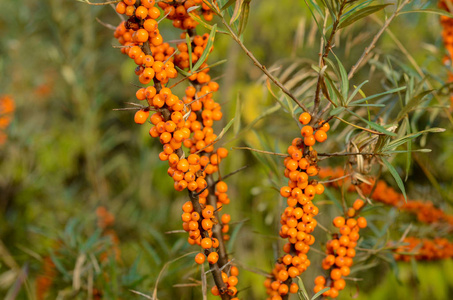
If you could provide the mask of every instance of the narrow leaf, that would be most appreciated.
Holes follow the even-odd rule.
[[[359,20],[372,14],[383,9],[387,6],[391,5],[394,3],[390,3],[386,4],[372,6],[369,6],[347,17],[343,20],[340,23],[339,28],[343,28],[348,26]]]
[[[230,25],[232,25],[238,18],[241,13],[242,9],[242,5],[244,0],[236,0],[235,7],[232,15],[230,21]]]
[[[382,133],[392,136],[396,136],[396,134],[387,130],[382,126],[378,124],[367,120],[361,117],[357,114],[354,112],[350,110],[347,110],[348,112],[352,114],[366,123],[372,128]]]
[[[323,289],[316,293],[311,299],[311,300],[315,300],[316,299],[320,296],[325,292],[329,291],[330,289],[330,287],[327,287]]]
[[[217,24],[214,24],[209,35],[208,41],[205,49],[195,65],[194,66],[192,72],[194,72],[204,63],[208,56],[211,50],[215,36],[216,32]]]
[[[403,195],[406,202],[407,202],[407,197],[405,189],[404,184],[401,178],[396,170],[385,158],[381,157],[381,159],[395,180]]]

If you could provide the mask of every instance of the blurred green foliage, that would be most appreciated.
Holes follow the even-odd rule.
[[[167,164],[158,160],[160,144],[150,139],[146,128],[134,125],[132,113],[113,110],[134,99],[137,80],[133,74],[134,64],[111,46],[116,44],[111,31],[96,22],[96,18],[112,25],[121,21],[109,6],[91,6],[75,1],[44,0],[40,1],[19,0],[2,2],[0,13],[0,54],[1,93],[13,95],[17,108],[12,125],[8,129],[8,141],[0,149],[0,295],[17,299],[36,299],[35,286],[46,257],[52,257],[59,275],[49,292],[49,299],[88,299],[87,284],[91,282],[108,299],[145,299],[129,289],[151,295],[159,274],[167,262],[194,250],[188,245],[184,234],[167,232],[181,229],[181,206],[186,200],[185,194],[174,193],[172,182],[166,175]],[[230,156],[222,165],[222,175],[248,164],[248,169],[228,179],[232,201],[224,210],[232,215],[232,232],[235,236],[228,246],[241,270],[239,287],[241,299],[264,299],[263,277],[255,270],[270,271],[283,243],[277,237],[280,213],[284,204],[276,190],[283,182],[281,158],[231,149]],[[216,97],[224,108],[224,123],[216,126],[218,132],[234,116],[238,102],[242,129],[253,123],[253,127],[235,138],[231,129],[221,143],[228,148],[238,145],[283,153],[299,130],[284,108],[275,109],[276,103],[263,83],[262,74],[227,36],[217,35],[215,50],[210,57],[211,62],[226,58],[228,62],[212,69],[212,78],[220,76],[221,91]],[[319,50],[319,36],[304,1],[277,1],[252,1],[244,42],[262,63],[282,73],[298,61],[302,70],[316,62]],[[360,271],[351,275],[360,279],[356,285],[348,281],[348,290],[341,294],[340,299],[349,299],[358,292],[358,299],[449,299],[453,292],[452,260],[412,265],[397,263],[378,256],[364,256]],[[417,139],[416,146],[433,149],[432,153],[415,153],[406,184],[409,198],[430,200],[450,213],[453,194],[452,125],[441,106],[449,102],[444,96],[441,104],[432,99],[433,105],[417,113],[413,126],[445,127],[447,132]],[[447,70],[442,64],[443,50],[438,16],[429,14],[406,14],[397,18],[389,28],[425,74],[439,85],[446,84]],[[370,62],[371,70],[365,67],[351,83],[357,85],[367,78],[371,80],[363,89],[368,96],[391,84],[388,75],[393,72],[417,75],[408,58],[388,35],[384,34]],[[201,299],[201,286],[190,286],[200,280],[200,270],[190,255],[168,265],[158,286],[159,299]],[[398,239],[411,221],[380,205],[364,214],[372,225],[363,235],[362,246],[384,244],[388,238]],[[335,52],[348,70],[380,27],[371,17],[343,31],[335,44]],[[115,217],[114,229],[120,240],[121,259],[99,260],[102,251],[112,246],[112,241],[97,229],[95,209],[104,205]],[[351,131],[336,120],[332,125],[332,136],[323,146],[324,152],[341,151]],[[302,276],[308,290],[313,288],[312,278],[321,272],[320,263],[322,256],[311,252],[312,267]],[[319,223],[328,226],[332,216],[341,213],[334,205],[321,205]],[[82,256],[83,273],[78,273],[83,283],[79,290],[74,290],[74,274]],[[405,175],[406,155],[400,155],[392,162],[400,174]],[[168,22],[163,21],[162,31],[169,39],[177,37]],[[320,201],[326,202],[339,196],[339,192],[332,189]],[[345,158],[333,158],[324,164],[332,166],[345,164]],[[434,2],[413,1],[411,7],[435,6]],[[317,228],[316,239],[324,244],[328,237]],[[416,227],[414,232],[429,232],[429,228]],[[388,182],[394,182],[390,175],[384,175]]]

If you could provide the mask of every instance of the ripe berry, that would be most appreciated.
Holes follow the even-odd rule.
[[[134,118],[135,123],[140,124],[144,124],[149,116],[149,111],[140,110],[136,112]]]
[[[198,264],[202,264],[204,263],[206,258],[204,254],[202,253],[198,253],[195,257],[195,262]]]

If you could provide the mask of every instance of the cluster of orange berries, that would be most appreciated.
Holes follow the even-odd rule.
[[[359,230],[367,227],[367,220],[363,217],[349,217],[346,219],[341,216],[336,216],[333,221],[333,225],[338,229],[340,234],[334,234],[332,239],[326,243],[326,252],[327,256],[322,260],[322,268],[325,270],[330,270],[329,276],[319,276],[315,278],[315,283],[314,292],[316,293],[324,289],[326,286],[331,288],[322,294],[326,297],[336,298],[341,290],[345,288],[346,283],[343,277],[350,275],[350,268],[353,263],[353,259],[356,255],[356,251],[355,249],[360,236]],[[364,206],[364,200],[358,199],[353,203],[353,210],[358,211]]]
[[[404,245],[398,246],[394,251],[394,256],[396,260],[400,260],[408,262],[413,258],[417,260],[428,260],[428,261],[444,259],[448,259],[453,257],[453,244],[445,238],[436,238],[432,240],[425,238],[422,239],[414,237],[406,237],[403,241]]]
[[[164,12],[159,11],[154,0],[141,1],[139,6],[135,0],[123,0],[116,5],[117,13],[128,15],[129,19],[118,26],[114,35],[123,46],[121,51],[129,56],[137,65],[135,73],[143,85],[148,85],[137,90],[135,98],[146,103],[144,108],[137,111],[133,120],[138,124],[151,123],[150,136],[159,139],[163,148],[159,155],[160,160],[169,162],[167,174],[174,179],[174,188],[178,191],[188,190],[191,199],[183,205],[182,221],[184,230],[189,234],[188,243],[201,245],[202,250],[195,258],[196,263],[203,264],[206,260],[211,265],[217,264],[221,268],[226,262],[226,257],[219,257],[219,239],[228,240],[230,215],[218,213],[224,204],[228,204],[230,200],[227,194],[228,186],[220,178],[216,183],[211,175],[219,171],[220,161],[228,156],[228,150],[224,148],[213,148],[218,137],[211,126],[222,118],[221,106],[213,98],[213,93],[219,90],[219,85],[210,78],[208,65],[203,61],[198,71],[187,78],[191,85],[185,89],[185,96],[181,99],[166,86],[169,80],[178,76],[177,67],[184,69],[190,68],[190,59],[194,65],[205,52],[209,38],[209,33],[201,36],[195,34],[196,21],[189,15],[202,13],[207,21],[210,17],[209,8],[199,0],[161,2],[157,4]],[[188,45],[184,43],[178,44],[176,49],[165,43],[160,33],[157,20],[162,14],[173,22],[173,26],[185,30],[181,37],[189,35],[193,57],[189,57]],[[231,274],[223,282],[227,288],[218,286],[212,289],[213,295],[217,292],[230,298],[235,296],[238,271],[236,267],[223,268]],[[186,155],[183,147],[188,149],[190,154]]]
[[[5,143],[7,139],[7,135],[5,132],[6,129],[10,124],[12,120],[12,114],[14,113],[15,107],[14,100],[9,96],[4,96],[0,97],[0,145],[1,145]]]
[[[202,5],[202,10],[201,10],[203,17],[206,21],[211,21],[213,17],[213,14],[209,7],[201,0],[195,0],[177,1],[173,1],[159,2],[158,5],[163,9],[164,13],[168,19],[173,20],[173,26],[180,29],[187,30],[193,29],[199,24],[190,16],[189,12],[198,16],[199,11],[193,8],[197,6]]]
[[[50,288],[53,284],[55,277],[57,273],[56,267],[50,256],[46,256],[43,260],[43,265],[41,270],[41,274],[37,276],[35,285],[36,289],[36,300],[42,300],[47,299],[47,294]]]
[[[102,236],[110,237],[113,245],[111,249],[109,249],[105,252],[101,253],[100,260],[104,261],[108,260],[108,257],[112,255],[115,257],[115,260],[119,261],[121,253],[119,247],[119,239],[113,227],[115,222],[115,218],[113,214],[107,210],[104,206],[100,206],[96,209],[97,223],[98,227],[102,230]]]
[[[237,276],[239,275],[239,271],[237,267],[233,265],[232,265],[229,270],[229,275],[226,273],[222,271],[221,274],[223,283],[226,285],[226,293],[230,296],[234,296],[237,294],[237,290],[236,286],[238,282],[238,280]],[[214,285],[211,289],[211,293],[215,296],[220,296],[222,293],[216,285]],[[232,300],[239,300],[239,298],[235,297],[230,299]]]
[[[163,42],[163,38],[158,28],[158,21],[155,20],[160,17],[161,13],[159,9],[154,6],[156,1],[152,0],[141,1],[141,6],[135,7],[136,0],[125,0],[118,3],[116,7],[116,12],[129,16],[128,20],[121,23],[116,29],[114,35],[122,46],[121,51],[129,56],[137,64],[136,73],[141,83],[146,85],[154,79],[163,84],[167,83],[170,78],[175,78],[178,74],[174,66],[173,61],[174,48]],[[149,53],[144,52],[148,50],[141,47],[145,44],[149,44]]]
[[[330,125],[326,122],[320,120],[319,125],[317,129],[313,128],[313,126],[309,125],[311,120],[311,116],[308,112],[304,112],[299,116],[299,120],[302,125],[304,125],[301,130],[301,134],[304,138],[303,141],[306,146],[314,146],[316,142],[323,143],[327,138],[327,133],[330,129]]]
[[[304,126],[301,131],[302,138],[295,138],[287,150],[289,156],[284,159],[285,170],[284,174],[288,179],[288,185],[280,188],[280,194],[287,199],[287,206],[281,216],[281,224],[280,237],[289,239],[283,249],[286,254],[278,260],[272,273],[272,278],[266,279],[265,284],[269,298],[275,300],[280,299],[289,292],[294,294],[298,289],[297,284],[292,282],[292,278],[301,275],[310,265],[310,261],[306,256],[315,239],[312,233],[317,225],[315,218],[319,211],[312,201],[316,195],[324,193],[324,186],[314,179],[310,179],[318,174],[317,158],[316,153],[312,148],[316,141],[324,142],[327,137],[328,124],[321,122],[318,130],[314,133],[313,127],[308,125],[311,121],[311,115],[305,112],[300,115],[299,120]]]
[[[401,210],[410,213],[415,214],[420,222],[431,224],[434,223],[446,222],[451,226],[453,226],[453,216],[446,213],[442,210],[434,206],[432,202],[419,200],[409,200],[405,201],[404,196],[393,188],[387,185],[386,181],[380,180],[375,184],[371,178],[370,180],[372,184],[361,183],[360,188],[364,194],[368,195],[372,200],[396,207]],[[332,168],[324,168],[320,170],[319,175],[322,179],[328,177],[332,179],[339,178],[344,176],[344,172],[342,168],[330,169]],[[346,178],[340,180],[331,182],[330,184],[334,186],[339,186],[346,182]],[[353,184],[348,187],[349,192],[355,190]]]

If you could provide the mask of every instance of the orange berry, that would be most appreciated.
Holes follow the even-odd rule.
[[[281,284],[278,289],[278,293],[281,295],[286,295],[288,293],[289,289],[287,285],[288,284]]]
[[[336,280],[337,280],[341,279],[342,273],[340,269],[339,268],[336,268],[332,269],[332,270],[330,274],[331,279],[335,281]]]
[[[356,199],[353,205],[353,207],[355,210],[359,210],[363,207],[364,203],[365,202],[361,199]]]
[[[135,14],[137,18],[141,19],[145,19],[148,15],[148,10],[147,8],[143,6],[140,6],[136,8]]]
[[[211,293],[215,296],[219,296],[220,294],[220,293],[217,286],[215,284],[211,289]]]
[[[223,214],[221,218],[222,223],[225,224],[229,223],[231,219],[231,216],[228,214]]]
[[[346,266],[342,266],[340,271],[341,275],[346,276],[348,276],[350,273],[350,268]],[[336,280],[338,280],[337,278]]]
[[[289,277],[294,278],[300,275],[300,271],[295,267],[290,267],[287,272],[289,276]]]
[[[321,143],[325,141],[327,138],[327,134],[322,130],[317,130],[314,135],[314,136],[316,140],[316,141]]]
[[[238,282],[238,278],[235,276],[232,276],[228,277],[228,285],[231,286],[236,286]]]
[[[206,258],[204,254],[205,253],[198,253],[195,257],[195,262],[198,264],[203,264],[205,262],[205,258]]]
[[[324,286],[326,282],[325,277],[323,276],[317,276],[315,279],[315,285],[320,285]]]
[[[312,127],[308,125],[306,126],[304,126],[301,130],[301,135],[304,137],[308,137],[313,135],[313,127]]]
[[[297,283],[293,282],[294,283],[291,283],[289,290],[290,293],[297,293],[299,289],[299,287]]]
[[[145,123],[149,115],[149,111],[140,110],[136,112],[134,118],[135,123],[140,124],[141,124]]]
[[[228,187],[226,183],[222,181],[221,181],[216,184],[216,190],[220,193],[226,193],[228,191]]]
[[[305,112],[303,113],[299,116],[299,121],[304,125],[306,125],[310,123],[311,119],[311,115],[309,113]]]
[[[212,242],[211,238],[203,238],[201,241],[201,247],[205,249],[208,249],[212,247]]]
[[[367,222],[365,218],[363,217],[359,217],[357,220],[357,224],[359,228],[366,228],[367,226]]]
[[[313,135],[309,136],[308,136],[304,138],[304,144],[307,146],[311,146],[315,145],[316,141]]]
[[[344,217],[338,216],[334,218],[333,223],[335,227],[339,228],[345,225],[345,221]]]
[[[214,264],[218,262],[219,256],[217,252],[214,251],[212,252],[208,255],[207,259],[210,264]]]

